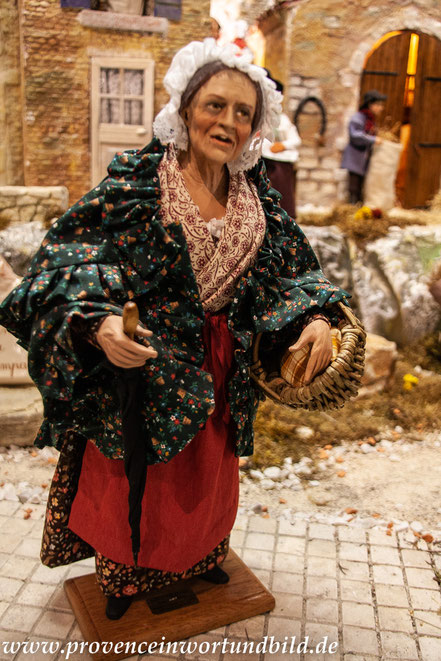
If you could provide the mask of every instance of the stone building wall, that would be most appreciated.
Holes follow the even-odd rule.
[[[299,158],[297,170],[297,200],[299,205],[311,203],[320,206],[344,196],[345,192],[345,174],[339,167],[340,160],[338,156],[330,152],[326,144],[326,134],[324,144],[315,144],[315,141],[304,141],[299,150]],[[289,114],[292,118],[301,101],[309,97],[314,97],[321,100],[323,96],[320,78],[290,74],[285,104]]]
[[[441,38],[441,0],[390,0],[383,2],[372,0],[303,0],[293,12],[290,48],[290,75],[286,103],[291,116],[304,96],[314,95],[322,100],[326,108],[328,122],[324,145],[306,145],[300,149],[297,196],[298,203],[329,204],[346,199],[346,172],[339,168],[341,153],[347,141],[347,126],[350,115],[355,111],[358,105],[361,75],[365,58],[376,42],[385,34],[394,30],[418,30]]]
[[[66,185],[73,201],[90,189],[90,57],[126,55],[152,58],[155,62],[155,88],[154,109],[155,115],[167,100],[167,95],[162,86],[162,79],[175,52],[189,41],[208,36],[210,28],[209,13],[209,0],[183,0],[181,21],[170,21],[167,35],[93,28],[82,26],[77,19],[78,9],[60,9],[60,0],[22,0],[22,37],[24,48],[22,63],[24,70],[24,100],[25,184],[30,186]]]
[[[26,223],[34,221],[39,222],[44,224],[65,212],[68,207],[69,198],[67,189],[63,186],[34,187],[16,186],[0,186],[0,229],[16,223]]]
[[[259,19],[265,14],[276,8],[280,4],[279,0],[240,0],[235,4],[239,5],[241,14],[250,24]]]
[[[23,183],[23,153],[22,130],[22,113],[20,83],[20,54],[19,31],[19,20],[17,0],[1,0],[0,7],[0,185],[17,185]]]

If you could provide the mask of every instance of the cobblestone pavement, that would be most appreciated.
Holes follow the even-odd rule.
[[[174,655],[150,654],[150,658],[209,659],[213,661],[303,659],[351,661],[388,661],[394,659],[413,661],[441,661],[441,599],[439,583],[435,580],[439,552],[420,540],[417,545],[409,533],[387,534],[383,531],[297,520],[293,522],[253,516],[238,516],[232,536],[232,546],[276,598],[276,608],[270,613],[203,634],[191,640],[210,644],[228,639],[229,643],[260,643],[261,647],[252,653],[246,648],[217,647],[206,652],[208,645],[199,645],[196,650]],[[0,661],[55,660],[67,658],[61,651],[51,652],[6,649],[4,641],[61,641],[60,651],[69,641],[81,641],[82,637],[63,590],[63,580],[93,570],[92,559],[65,568],[49,569],[39,563],[39,553],[44,511],[44,505],[23,505],[9,501],[0,501]],[[337,643],[328,653],[316,652],[315,645],[327,637],[327,645]],[[72,661],[92,659],[87,652],[71,654]],[[308,653],[297,652],[297,647],[308,636]],[[273,636],[273,652],[261,645]],[[289,651],[294,635],[296,640],[293,654]],[[25,509],[32,508],[29,518],[25,519]],[[281,644],[276,652],[276,642]]]

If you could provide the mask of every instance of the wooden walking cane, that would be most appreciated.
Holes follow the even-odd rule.
[[[130,525],[134,566],[137,567],[139,550],[141,545],[140,526],[142,511],[142,503],[146,482],[148,464],[155,460],[156,456],[143,430],[143,423],[141,411],[143,406],[140,388],[140,368],[131,368],[120,372],[118,390],[121,404],[122,432],[124,448],[124,466],[129,485],[128,503],[129,507],[129,525]],[[139,311],[135,302],[127,302],[123,309],[123,328],[126,335],[133,341],[139,321]]]
[[[123,308],[123,325],[124,331],[128,337],[132,340],[134,340],[135,333],[139,322],[139,312],[136,303],[131,301],[126,303]]]

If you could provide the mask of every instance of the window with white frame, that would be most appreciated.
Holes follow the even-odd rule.
[[[105,175],[107,165],[117,151],[141,148],[151,139],[154,103],[154,63],[152,59],[122,56],[118,57],[92,57],[91,96],[91,122],[92,184],[94,185]]]

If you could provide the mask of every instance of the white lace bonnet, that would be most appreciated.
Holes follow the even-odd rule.
[[[219,46],[214,39],[208,38],[201,42],[195,41],[188,44],[176,53],[164,78],[164,86],[170,96],[170,100],[155,118],[153,126],[154,135],[164,144],[174,144],[177,149],[185,151],[188,146],[187,128],[179,112],[182,96],[194,74],[205,64],[215,61],[220,61],[228,67],[238,69],[259,85],[262,93],[262,106],[260,120],[245,144],[241,156],[227,165],[231,173],[249,169],[255,165],[260,157],[263,140],[267,138],[272,139],[274,129],[278,126],[282,109],[282,94],[276,90],[275,83],[268,78],[264,69],[252,63],[249,54],[243,54],[235,44]]]

